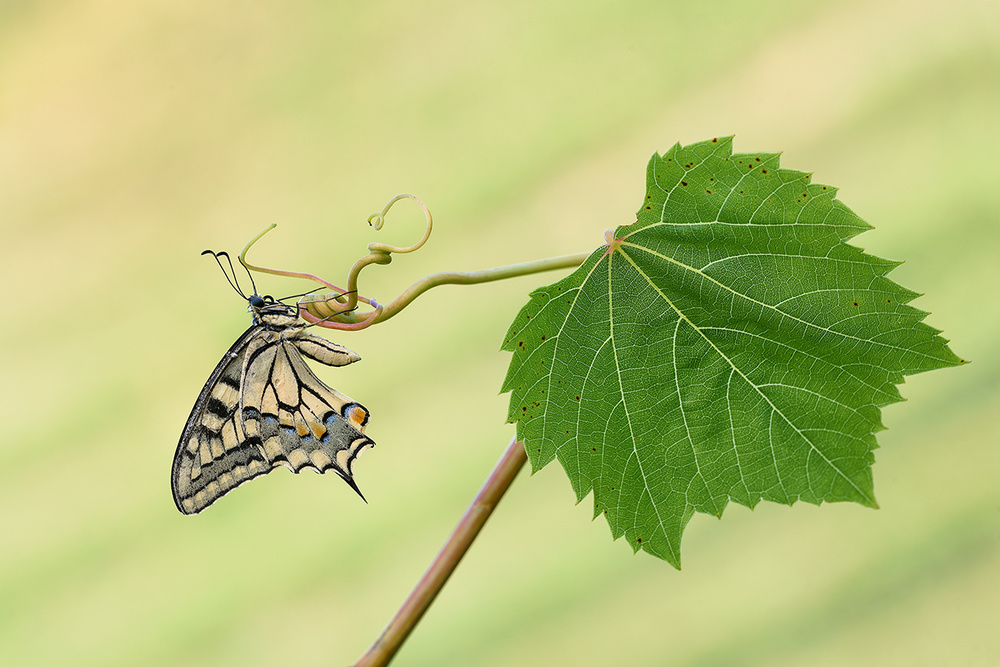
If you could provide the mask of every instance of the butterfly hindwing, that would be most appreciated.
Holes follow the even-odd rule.
[[[300,332],[294,335],[279,337],[260,336],[249,343],[243,372],[243,421],[248,438],[260,439],[264,455],[273,465],[283,465],[296,472],[310,468],[322,473],[332,469],[357,491],[352,474],[353,461],[365,448],[375,444],[363,433],[368,417],[367,410],[346,396],[324,384],[311,370],[302,357],[301,348],[306,347],[311,357],[331,365],[344,365],[360,358],[351,351],[311,334]]]
[[[346,348],[304,331],[305,325],[281,306],[272,306],[273,312],[262,311],[259,322],[246,331],[229,350],[206,383],[187,422],[174,459],[172,485],[175,502],[183,514],[197,513],[237,486],[282,464],[297,473],[307,467],[322,473],[332,469],[360,494],[353,479],[352,466],[359,453],[375,443],[363,433],[369,416],[365,408],[323,383],[306,364],[303,354],[324,364],[342,366],[361,359]]]

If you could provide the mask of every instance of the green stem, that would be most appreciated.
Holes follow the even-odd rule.
[[[444,272],[430,275],[415,283],[386,307],[371,298],[363,296],[358,292],[358,278],[364,268],[373,264],[385,265],[392,261],[392,253],[410,253],[419,249],[426,243],[433,228],[432,216],[427,206],[418,197],[404,192],[392,198],[379,213],[369,216],[368,222],[377,230],[382,228],[386,215],[395,202],[405,199],[414,200],[425,215],[425,231],[420,240],[406,248],[379,243],[368,244],[369,254],[357,260],[348,273],[347,289],[342,289],[314,275],[255,266],[246,261],[247,252],[264,235],[277,225],[272,224],[252,239],[240,253],[239,260],[247,269],[269,274],[310,279],[333,291],[319,298],[307,297],[299,301],[301,316],[311,324],[337,330],[360,330],[389,319],[398,313],[422,293],[433,287],[446,284],[476,284],[564,268],[572,268],[581,264],[590,254],[581,254],[558,257],[472,272]],[[359,301],[367,303],[373,310],[363,313],[355,312]]]
[[[390,662],[442,588],[515,478],[527,459],[523,444],[513,438],[504,453],[447,541],[413,591],[380,636],[354,667],[382,667]]]
[[[386,321],[398,313],[420,295],[433,287],[449,284],[476,284],[511,278],[553,270],[576,267],[586,259],[590,253],[577,254],[527,262],[484,270],[467,272],[443,272],[429,275],[414,283],[387,306],[381,306],[381,311],[374,317],[368,316],[360,323],[349,322],[359,316],[352,313],[347,316],[348,322],[336,321],[335,310],[325,311],[323,307],[334,307],[338,304],[322,300],[312,301],[306,298],[299,302],[310,310],[303,313],[303,318],[326,328],[355,330]],[[353,286],[356,290],[356,273]],[[331,318],[326,321],[320,321],[324,318]]]
[[[476,284],[511,278],[548,271],[578,266],[588,257],[589,252],[575,255],[565,256],[527,262],[484,270],[467,272],[442,272],[426,276],[409,287],[384,309],[379,321],[384,321],[397,314],[419,295],[434,287],[449,284]]]

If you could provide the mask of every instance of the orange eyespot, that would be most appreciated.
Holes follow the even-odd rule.
[[[354,406],[348,410],[346,417],[351,422],[363,431],[363,428],[368,417],[367,411],[359,406]]]

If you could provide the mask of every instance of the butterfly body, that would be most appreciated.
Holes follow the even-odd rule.
[[[331,469],[361,495],[353,479],[352,466],[359,453],[375,444],[364,432],[369,414],[363,406],[324,384],[305,363],[304,356],[330,366],[343,366],[361,359],[355,352],[307,331],[295,308],[256,294],[248,299],[254,324],[240,336],[218,364],[199,395],[186,424],[176,450],[171,477],[173,496],[178,509],[185,514],[197,513],[234,488],[281,465],[295,472],[310,468],[321,473]]]

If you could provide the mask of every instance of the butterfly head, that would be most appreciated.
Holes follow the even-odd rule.
[[[215,259],[227,280],[236,292],[248,302],[248,310],[252,315],[255,326],[259,324],[276,329],[282,329],[295,325],[299,318],[297,308],[283,303],[268,295],[262,296],[257,293],[252,274],[247,266],[243,264],[251,283],[253,290],[249,297],[241,288],[229,254],[224,251],[217,252],[205,249],[202,254],[210,254]],[[229,268],[228,274],[220,258],[224,258],[228,264]]]
[[[276,328],[284,328],[292,326],[298,321],[299,317],[297,308],[283,303],[268,295],[262,296],[255,294],[248,298],[248,310],[253,316],[253,323]]]

